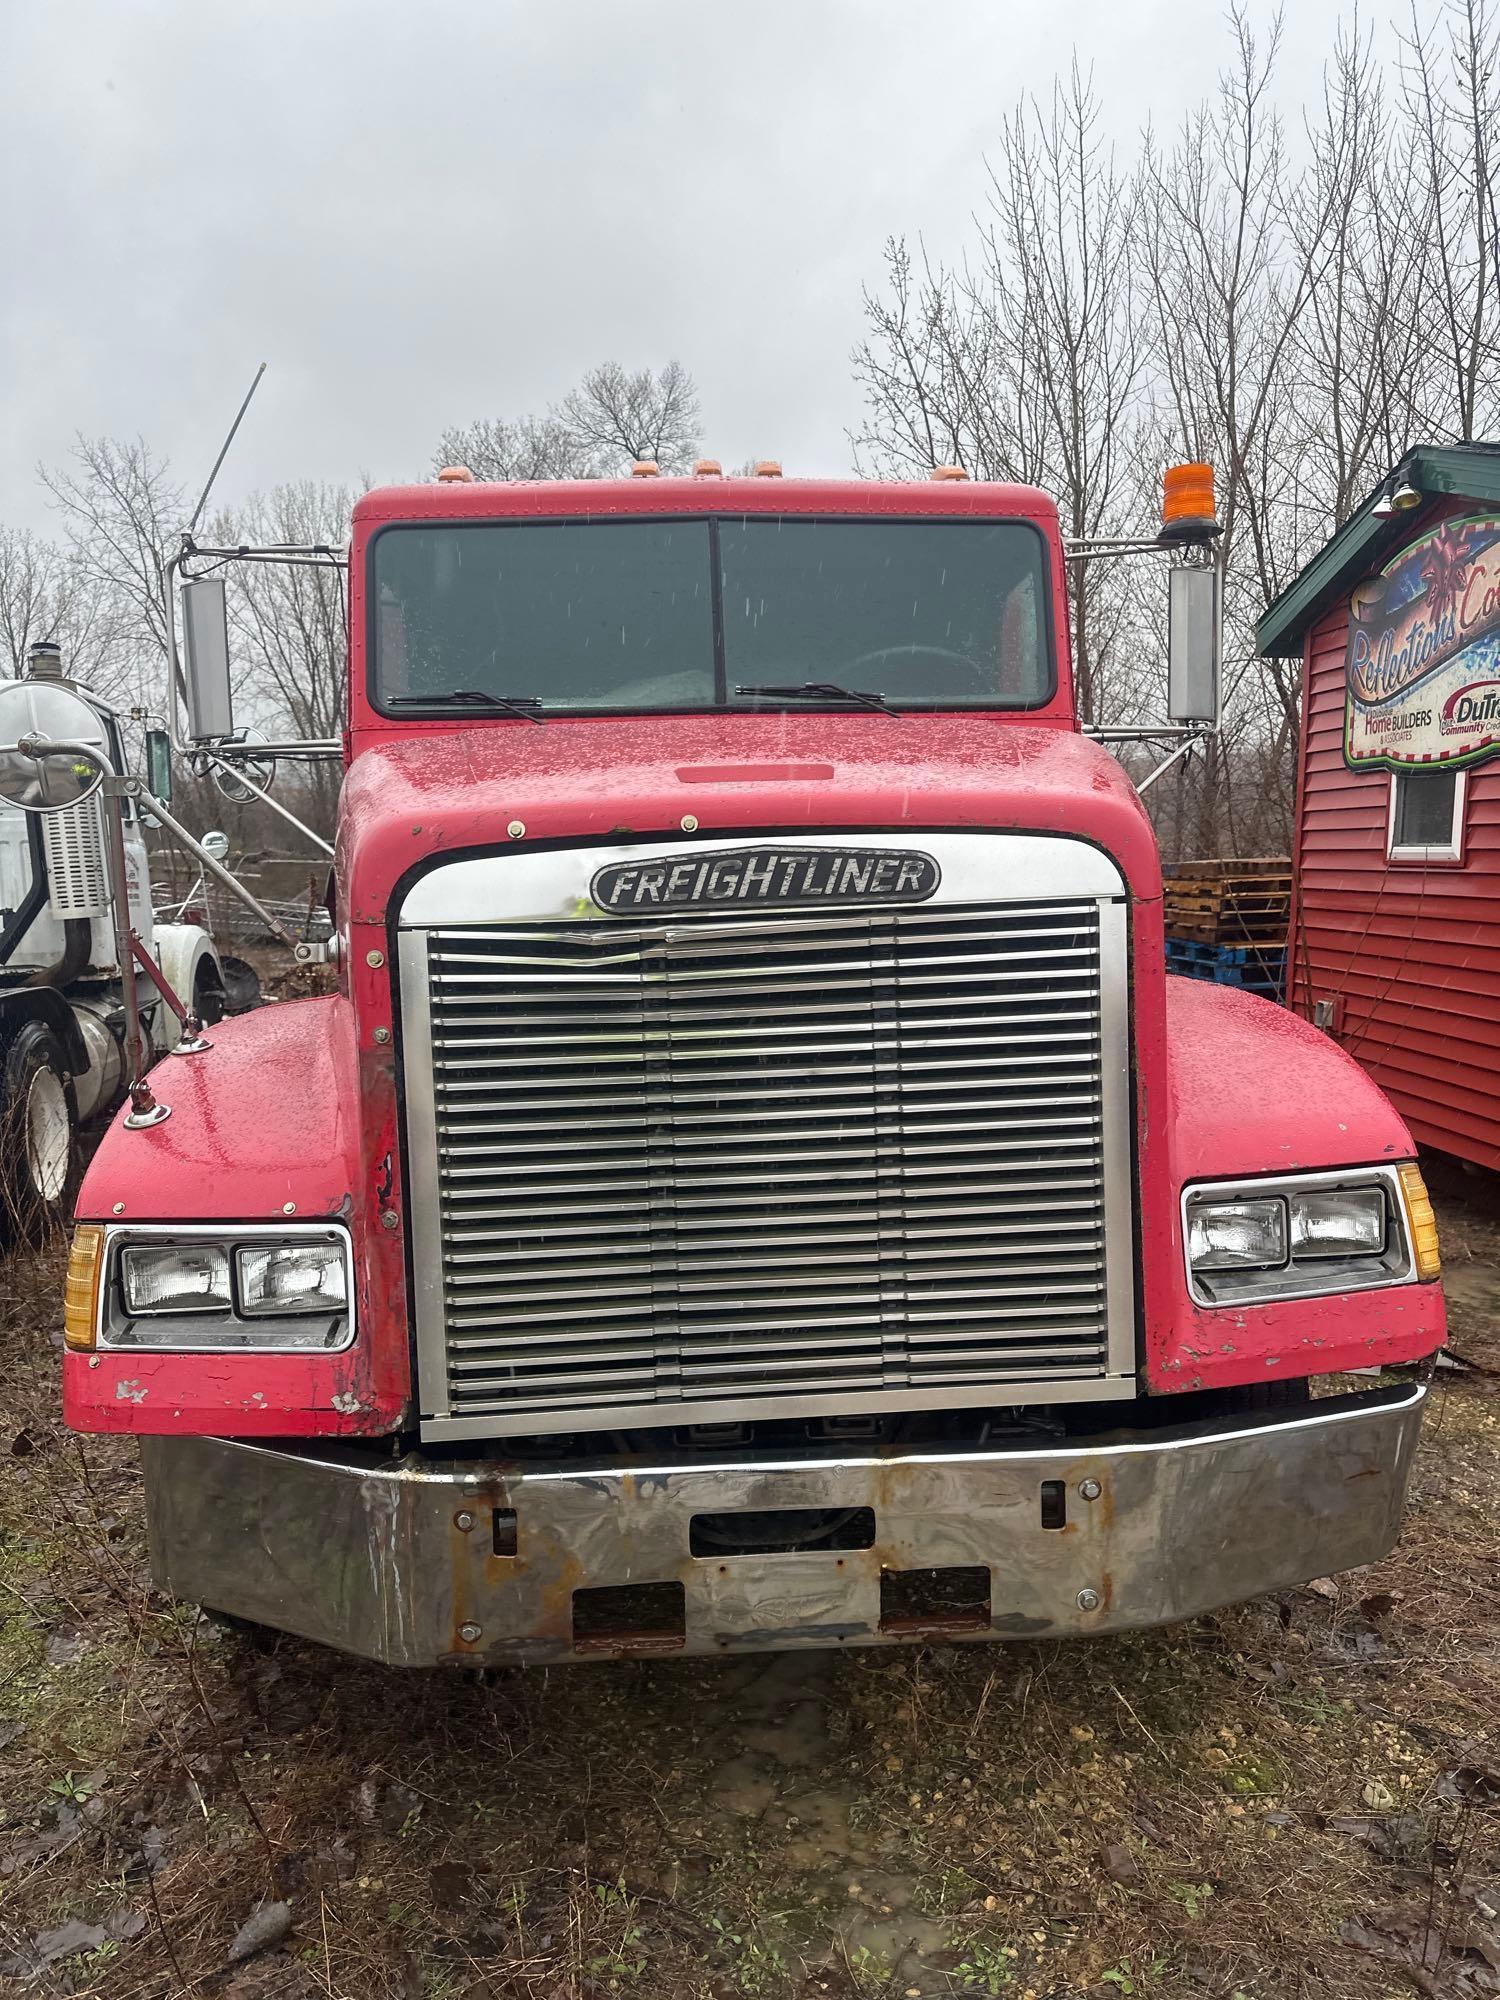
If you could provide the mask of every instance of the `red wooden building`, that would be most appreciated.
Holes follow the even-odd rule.
[[[1295,1010],[1326,1026],[1390,1094],[1420,1142],[1491,1169],[1500,1169],[1500,544],[1500,445],[1419,448],[1407,456],[1267,611],[1257,627],[1261,654],[1303,660],[1303,722],[1297,792],[1288,993]]]

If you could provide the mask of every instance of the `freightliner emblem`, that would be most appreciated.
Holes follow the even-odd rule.
[[[942,879],[937,861],[926,853],[865,848],[757,846],[705,854],[674,855],[607,866],[595,873],[590,892],[596,907],[615,914],[718,906],[752,907],[800,904],[917,903],[933,897]]]

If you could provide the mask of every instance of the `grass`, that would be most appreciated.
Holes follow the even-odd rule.
[[[1041,2000],[1124,1995],[1356,2000],[1492,1992],[1483,1886],[1500,1874],[1500,1815],[1468,1772],[1493,1771],[1500,1706],[1500,1373],[1447,1377],[1431,1408],[1403,1544],[1375,1569],[1157,1633],[1083,1643],[637,1663],[516,1674],[395,1674],[289,1640],[262,1645],[155,1594],[146,1567],[136,1455],[127,1441],[70,1438],[57,1420],[56,1252],[0,1266],[0,1338],[7,1391],[0,1459],[0,1959],[56,1952],[17,1992],[150,2000],[191,1993],[246,2000],[582,2000],[634,1994],[701,2000],[879,2000],[964,1993]],[[1477,1208],[1448,1200],[1444,1213],[1455,1347],[1500,1370],[1500,1229]],[[285,1902],[291,1925],[281,1943],[234,1967],[230,1941],[261,1902]]]

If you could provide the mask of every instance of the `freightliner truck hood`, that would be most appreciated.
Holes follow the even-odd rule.
[[[1115,856],[1137,901],[1160,897],[1156,844],[1144,808],[1121,768],[1094,742],[1070,731],[994,715],[800,713],[559,719],[545,723],[487,721],[472,726],[417,729],[359,740],[345,790],[339,860],[346,909],[358,939],[367,924],[385,929],[402,880],[440,853],[562,839],[612,839],[682,833],[689,819],[701,834],[828,828],[1024,829],[1080,837]]]

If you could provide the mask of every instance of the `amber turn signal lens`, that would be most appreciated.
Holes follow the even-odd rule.
[[[75,1227],[64,1285],[64,1337],[66,1348],[75,1351],[92,1351],[96,1345],[97,1300],[103,1260],[104,1230],[97,1225],[82,1224]]]
[[[1214,472],[1211,464],[1198,462],[1169,467],[1164,473],[1162,517],[1164,526],[1189,521],[1212,522],[1215,518]]]
[[[1400,1166],[1399,1174],[1411,1237],[1417,1277],[1423,1280],[1435,1279],[1440,1275],[1441,1265],[1437,1226],[1434,1212],[1420,1169],[1414,1161]]]

